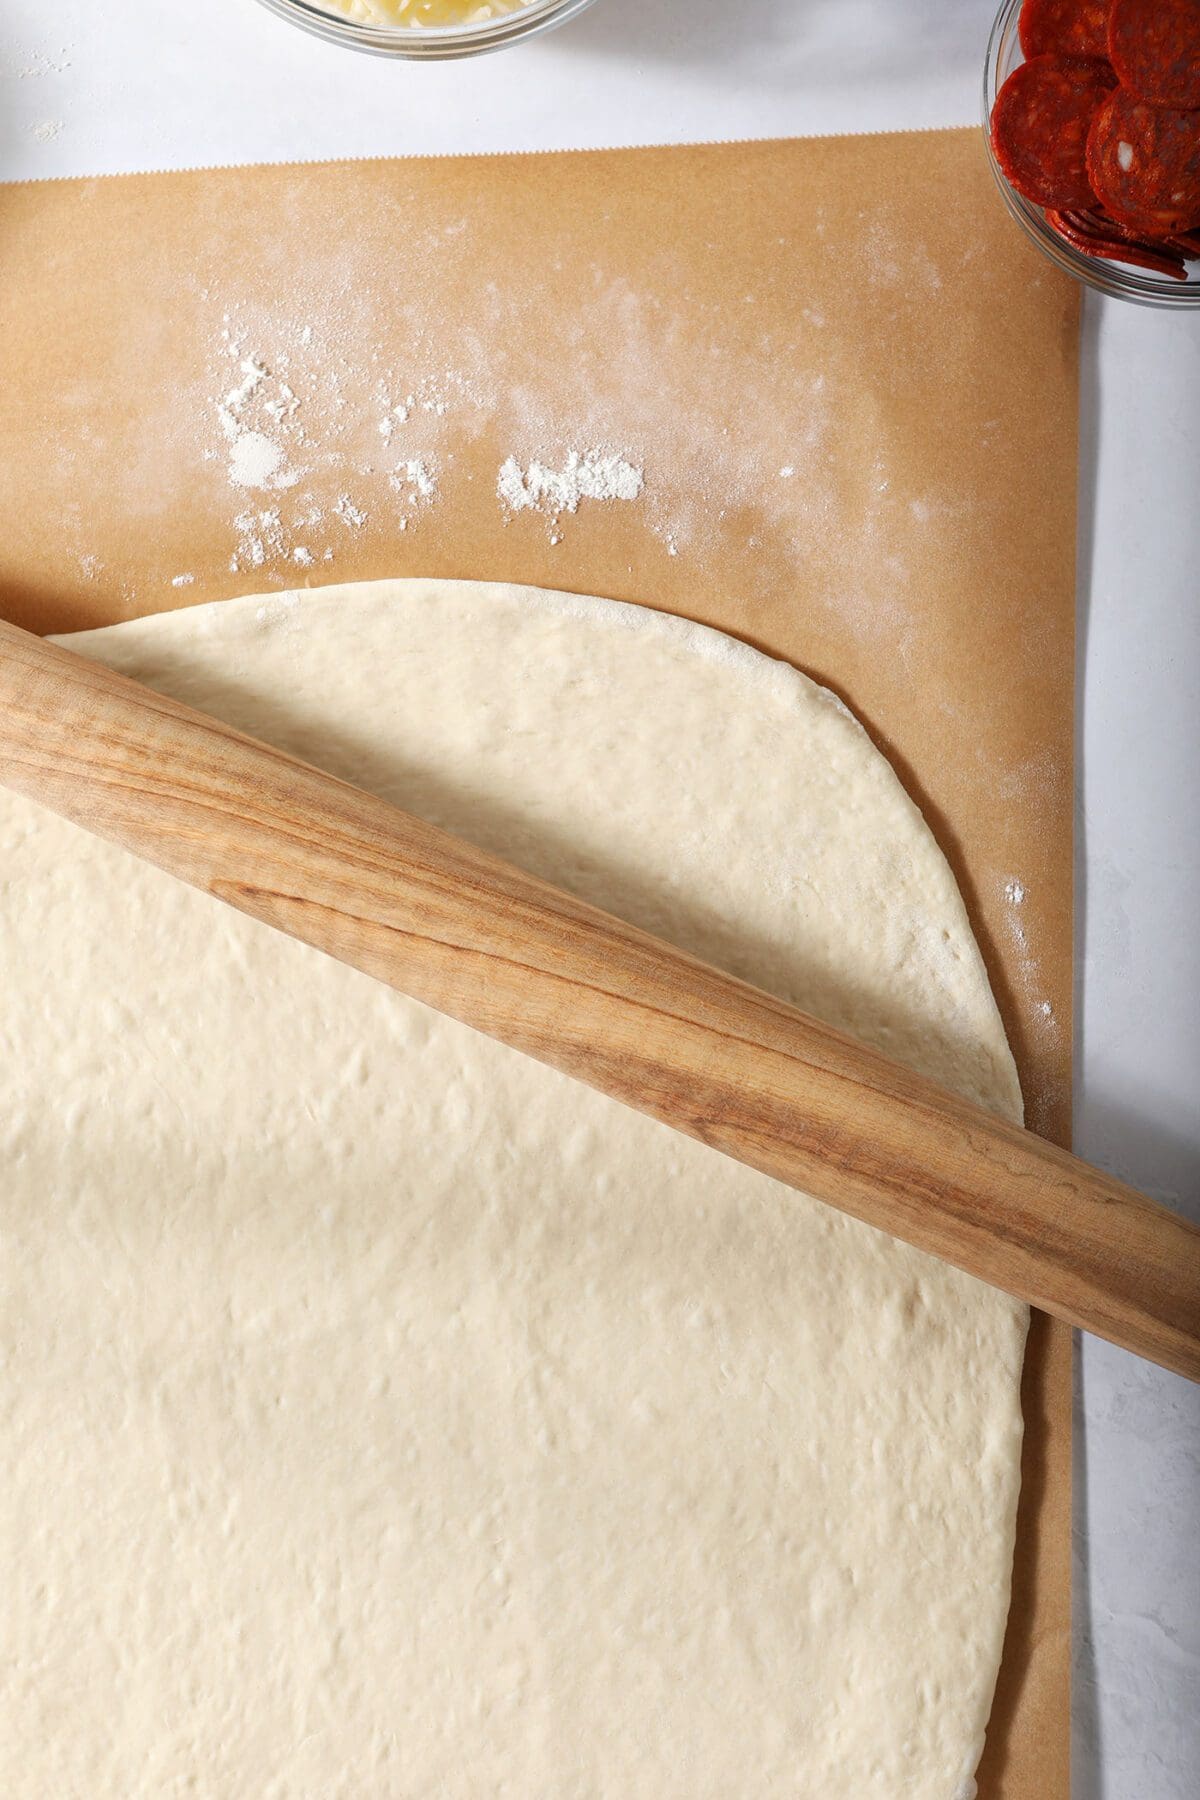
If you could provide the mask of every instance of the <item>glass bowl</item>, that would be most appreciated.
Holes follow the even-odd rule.
[[[1085,256],[1062,238],[1048,224],[1041,209],[1015,191],[998,165],[991,145],[990,128],[991,112],[999,90],[1011,72],[1024,60],[1017,29],[1022,0],[1004,0],[994,22],[986,56],[983,87],[984,135],[993,175],[1010,213],[1041,251],[1062,270],[1099,293],[1145,305],[1183,309],[1200,307],[1200,261],[1188,264],[1188,280],[1182,281],[1127,265]]]
[[[358,22],[329,11],[315,0],[260,0],[271,11],[325,40],[374,54],[416,60],[434,60],[470,56],[499,49],[552,28],[585,10],[593,0],[530,0],[515,11],[488,20],[447,27],[392,27]]]

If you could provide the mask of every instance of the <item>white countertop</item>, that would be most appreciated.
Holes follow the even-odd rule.
[[[197,8],[106,0],[0,0],[0,179],[223,163],[378,154],[578,147],[975,123],[981,71],[993,0],[605,0],[560,32],[488,59],[418,67],[355,55],[310,39],[248,0],[207,0]],[[1176,317],[1088,297],[1084,328],[1079,609],[1079,1019],[1076,1143],[1080,1153],[1200,1217],[1200,312]],[[1200,1390],[1091,1340],[1078,1358],[1075,1800],[1191,1800],[1200,1760]]]

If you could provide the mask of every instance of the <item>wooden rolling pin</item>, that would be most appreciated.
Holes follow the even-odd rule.
[[[1194,1379],[1200,1379],[1200,1231],[1131,1189],[771,997],[379,800],[60,648],[0,621],[0,782],[244,911],[706,1143],[1045,1310]]]

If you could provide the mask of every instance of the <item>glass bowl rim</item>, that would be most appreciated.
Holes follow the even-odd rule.
[[[594,0],[525,0],[525,4],[494,18],[429,27],[395,26],[356,20],[328,9],[320,0],[260,0],[267,10],[314,35],[356,50],[410,60],[427,60],[465,55],[497,49],[563,23],[589,7]]]

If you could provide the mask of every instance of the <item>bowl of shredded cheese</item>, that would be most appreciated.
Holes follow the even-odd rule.
[[[369,52],[412,59],[442,59],[476,54],[500,48],[556,26],[584,10],[593,0],[261,0],[270,10],[326,40]]]

